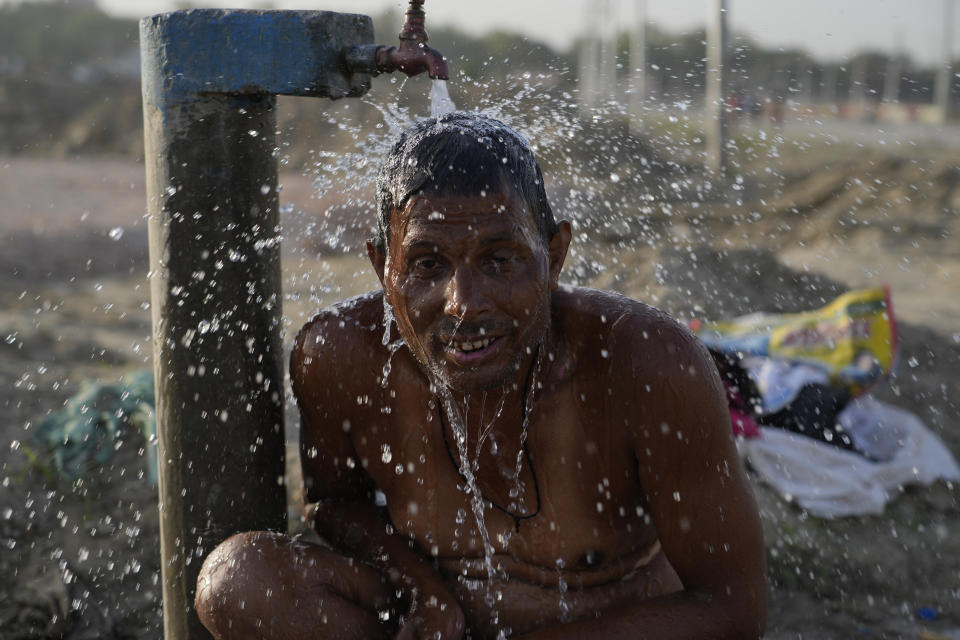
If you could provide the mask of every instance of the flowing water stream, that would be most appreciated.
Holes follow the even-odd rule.
[[[448,85],[446,80],[436,79],[432,83],[430,97],[431,113],[431,117],[436,118],[453,111],[457,108],[456,107],[449,95]]]

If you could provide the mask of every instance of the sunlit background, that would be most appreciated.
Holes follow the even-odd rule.
[[[899,368],[870,393],[913,414],[956,455],[960,450],[960,258],[956,237],[960,230],[959,9],[952,0],[726,1],[723,15],[709,0],[426,1],[429,40],[450,61],[449,93],[459,109],[482,110],[506,121],[529,139],[541,160],[550,198],[558,215],[572,220],[577,234],[565,274],[566,282],[617,290],[665,309],[684,322],[726,320],[752,312],[788,313],[820,308],[845,291],[889,285],[899,333]],[[395,44],[406,4],[376,1],[191,3],[138,0],[0,2],[0,416],[0,585],[0,638],[160,638],[157,497],[151,478],[152,437],[146,412],[152,356],[138,19],[154,13],[198,7],[331,10],[368,14],[374,19],[377,42]],[[881,512],[825,519],[750,471],[764,521],[772,593],[769,638],[960,638],[960,493],[955,482],[895,483]],[[362,250],[373,226],[373,179],[379,159],[399,129],[429,114],[429,79],[383,76],[358,100],[279,99],[277,159],[280,167],[285,343],[319,307],[378,286]],[[57,425],[83,423],[84,407],[98,409],[101,429],[67,452]],[[726,26],[722,62],[708,50],[721,17]],[[296,412],[290,402],[288,440],[296,441]]]
[[[735,0],[730,3],[730,25],[734,31],[748,36],[764,46],[806,50],[817,60],[839,59],[870,50],[891,54],[905,54],[920,64],[933,64],[941,58],[939,39],[942,31],[944,4],[942,0],[851,0],[840,2],[813,0],[802,2]],[[455,27],[475,36],[498,30],[521,33],[561,51],[569,51],[585,33],[585,27],[600,11],[609,11],[618,24],[625,25],[636,19],[639,12],[644,12],[649,25],[672,32],[692,31],[704,27],[707,9],[703,0],[615,0],[550,2],[546,0],[530,0],[521,3],[504,0],[484,2],[482,12],[465,11],[461,3],[439,2],[428,8],[433,26]],[[373,0],[341,1],[319,4],[312,2],[214,2],[202,4],[207,7],[298,9],[321,9],[377,15],[391,9],[400,10],[402,2]],[[184,5],[160,0],[103,0],[99,5],[107,12],[118,16],[139,17],[174,9]]]

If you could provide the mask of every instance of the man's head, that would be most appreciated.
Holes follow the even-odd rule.
[[[506,126],[482,115],[457,113],[420,124],[405,133],[386,160],[378,181],[379,239],[367,247],[401,334],[411,352],[432,378],[462,393],[499,386],[515,377],[543,339],[549,325],[551,292],[555,289],[571,234],[569,222],[556,223],[546,198],[540,170],[525,140]]]
[[[511,188],[526,205],[544,239],[548,241],[558,227],[545,193],[541,170],[527,141],[515,131],[499,121],[480,114],[468,112],[454,112],[435,119],[422,121],[403,132],[381,166],[377,182],[377,209],[378,213],[376,242],[381,249],[388,243],[391,212],[405,209],[410,198],[417,195],[481,196],[485,194],[505,192]]]

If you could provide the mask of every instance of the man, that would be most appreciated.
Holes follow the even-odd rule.
[[[209,555],[198,582],[197,608],[203,622],[219,638],[688,638],[759,638],[766,616],[765,563],[758,515],[734,447],[723,390],[709,354],[688,331],[655,309],[615,294],[557,284],[571,237],[570,223],[554,221],[538,166],[527,143],[508,127],[481,115],[457,113],[418,124],[402,136],[383,165],[378,183],[379,236],[367,250],[384,289],[321,311],[299,334],[291,361],[292,383],[302,411],[302,452],[309,522],[330,548],[266,532],[235,535]]]

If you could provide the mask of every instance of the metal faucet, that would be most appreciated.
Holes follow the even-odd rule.
[[[426,44],[428,39],[424,24],[425,16],[422,6],[424,0],[410,0],[405,21],[399,35],[400,46],[370,45],[361,45],[344,48],[344,62],[349,71],[375,75],[399,71],[411,77],[427,71],[430,78],[448,80],[449,76],[448,64],[443,54]]]

